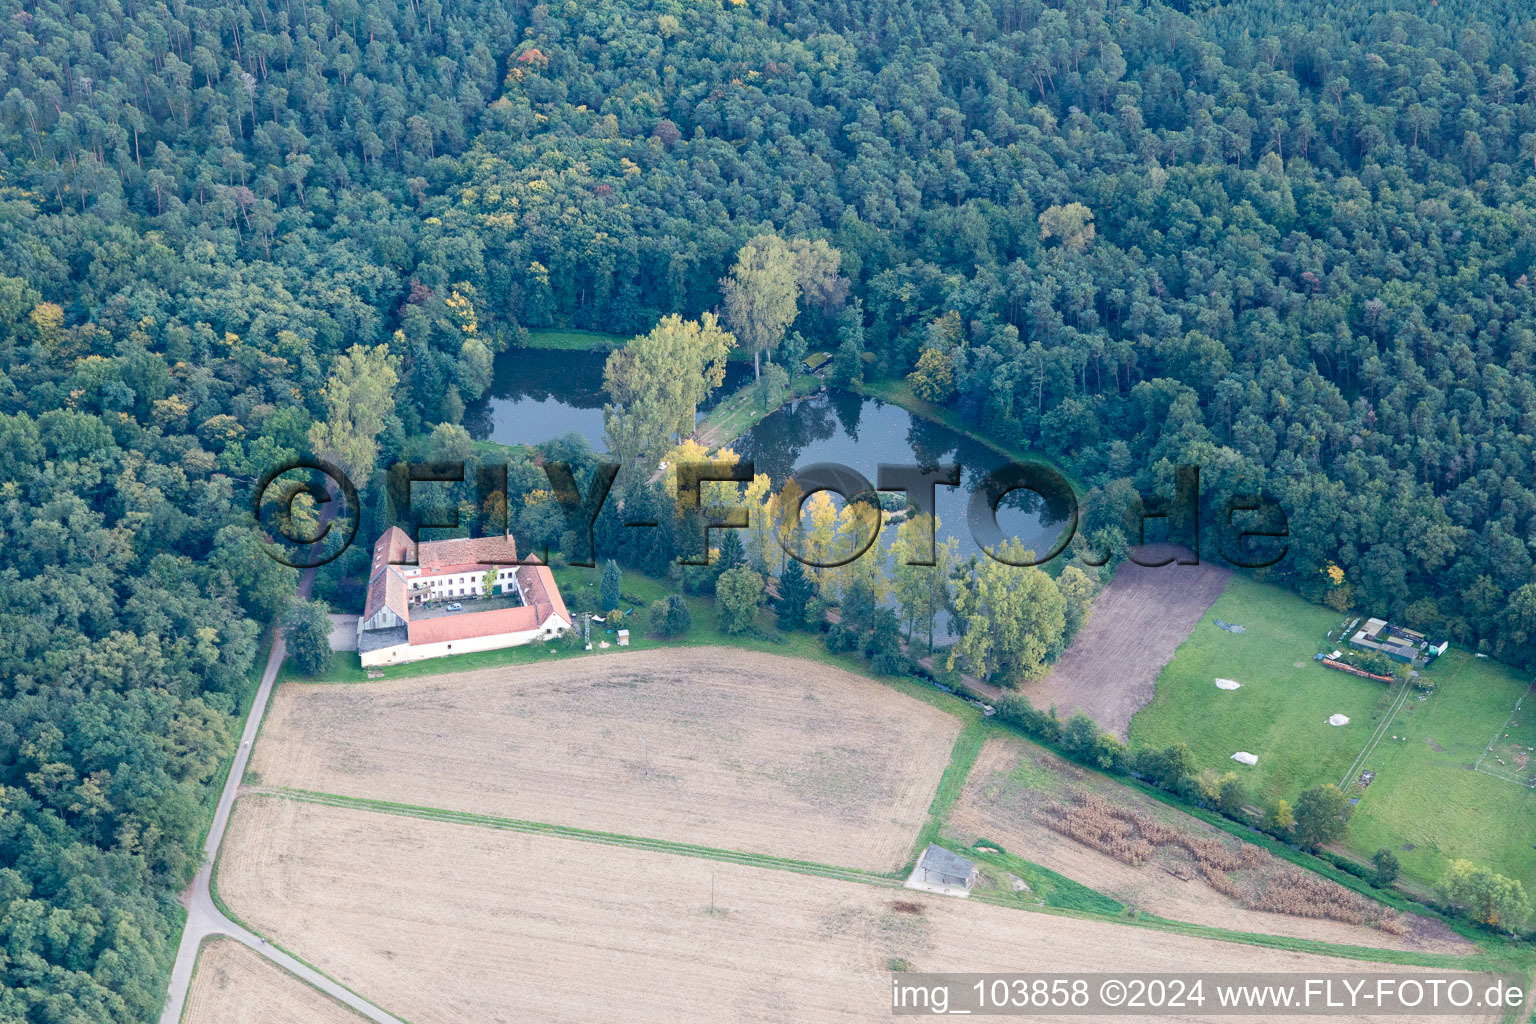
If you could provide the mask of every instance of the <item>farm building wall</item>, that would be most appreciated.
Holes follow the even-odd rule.
[[[541,639],[551,638],[565,629],[565,622],[552,614],[539,629],[467,638],[458,640],[416,645],[405,643],[361,654],[361,662],[364,667],[403,664],[432,658],[499,649],[526,644]]]

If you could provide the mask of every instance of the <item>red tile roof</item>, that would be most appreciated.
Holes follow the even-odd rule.
[[[422,542],[419,546],[418,561],[424,571],[464,566],[468,567],[515,563],[517,559],[515,542],[511,536],[462,538]]]
[[[396,526],[379,537],[374,547],[374,556],[370,571],[370,580],[362,620],[369,620],[382,608],[387,606],[403,619],[409,614],[404,581],[392,564],[404,561],[410,546],[410,540],[407,534]]]
[[[525,605],[520,607],[478,612],[469,612],[408,623],[409,643],[414,646],[433,643],[454,641],[538,629],[543,621],[536,606]]]
[[[374,547],[373,572],[387,564],[404,564],[413,562],[412,551],[413,546],[409,535],[399,527],[392,527],[380,536]]]
[[[547,606],[569,625],[572,621],[571,617],[556,585],[551,570],[546,566],[537,562],[523,566],[518,569],[518,581],[530,605]]]

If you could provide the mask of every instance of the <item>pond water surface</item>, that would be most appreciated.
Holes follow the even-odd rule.
[[[796,469],[823,462],[841,463],[875,482],[880,464],[959,465],[961,486],[936,488],[940,541],[956,536],[962,559],[981,550],[967,525],[967,504],[985,476],[1007,461],[988,447],[956,431],[913,415],[899,406],[838,390],[827,390],[776,411],[729,446],[743,458],[753,460],[756,471],[769,473],[776,488]],[[575,431],[597,450],[604,450],[602,372],[607,352],[519,349],[498,356],[491,392],[466,410],[465,425],[473,437],[509,444],[535,444]],[[1004,498],[996,518],[1003,533],[1043,555],[1059,538],[1066,512],[1059,502],[1048,503],[1033,492],[1018,490]],[[751,379],[751,365],[733,361],[716,399],[731,393]]]
[[[605,451],[603,407],[607,398],[603,392],[603,371],[608,352],[527,348],[508,351],[496,357],[493,382],[486,396],[467,406],[463,423],[473,438],[507,444],[537,444],[572,432],[582,437],[594,450]],[[751,363],[728,362],[725,383],[713,396],[715,400],[736,391],[752,377]],[[700,415],[713,406],[705,404]]]

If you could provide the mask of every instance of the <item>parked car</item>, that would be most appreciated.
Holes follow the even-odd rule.
[[[449,611],[461,611],[463,607],[461,603],[455,602],[447,605],[446,608]]]

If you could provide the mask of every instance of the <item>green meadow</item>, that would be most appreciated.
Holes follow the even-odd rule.
[[[1163,746],[1182,741],[1188,744],[1202,768],[1239,772],[1258,801],[1268,805],[1317,783],[1340,781],[1366,743],[1390,700],[1388,685],[1324,668],[1314,660],[1328,632],[1344,618],[1334,611],[1311,604],[1282,589],[1235,576],[1158,678],[1154,700],[1133,718],[1130,735],[1134,746]],[[1258,764],[1248,767],[1230,759],[1238,750],[1257,754]],[[1245,626],[1245,634],[1231,634],[1214,625],[1216,619]],[[1241,689],[1224,691],[1215,685],[1218,678],[1239,681]],[[1349,725],[1334,727],[1326,721],[1336,713],[1350,718]]]
[[[1436,686],[1427,698],[1410,692],[1368,756],[1356,765],[1384,716],[1390,714],[1402,689],[1323,668],[1314,658],[1344,617],[1281,589],[1236,576],[1158,678],[1155,699],[1134,718],[1130,733],[1133,746],[1160,746],[1182,741],[1189,745],[1201,768],[1237,772],[1248,781],[1254,800],[1266,808],[1315,784],[1346,782],[1346,795],[1357,800],[1346,847],[1364,858],[1383,846],[1397,851],[1406,878],[1432,886],[1452,858],[1467,858],[1536,887],[1536,789],[1471,769],[1505,724],[1529,683],[1504,664],[1452,649],[1424,673]],[[1250,768],[1230,760],[1236,750],[1257,754],[1258,764]],[[1215,627],[1215,619],[1243,625],[1247,633],[1237,636]],[[1236,679],[1243,687],[1228,692],[1215,686],[1216,678]],[[1336,712],[1350,718],[1348,726],[1331,727],[1326,720]],[[1356,784],[1362,770],[1376,773],[1368,788]],[[1524,734],[1535,715],[1526,712],[1517,728]]]
[[[1421,703],[1411,699],[1389,731],[1401,738],[1384,740],[1364,763],[1363,768],[1376,774],[1367,789],[1352,788],[1350,795],[1360,797],[1350,828],[1350,847],[1364,854],[1386,845],[1396,850],[1406,875],[1428,882],[1438,879],[1451,859],[1465,858],[1522,881],[1529,892],[1536,888],[1536,788],[1471,769],[1489,743],[1501,730],[1529,683],[1504,664],[1453,650],[1438,660],[1428,674],[1436,683],[1436,692]]]
[[[527,340],[527,348],[578,351],[594,350],[601,351],[622,347],[630,337],[597,331],[569,328],[529,329]]]

